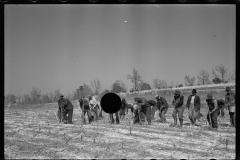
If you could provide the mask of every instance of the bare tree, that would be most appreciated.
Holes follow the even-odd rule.
[[[127,88],[123,82],[121,80],[120,85],[122,89],[122,92],[126,92],[127,90]]]
[[[30,96],[27,94],[25,94],[24,97],[24,102],[25,104],[29,104],[31,100]]]
[[[235,80],[235,70],[234,73],[230,74],[232,73],[229,73],[228,78],[228,82],[236,81]]]
[[[10,103],[14,103],[16,101],[17,97],[16,96],[12,94],[9,94],[5,96],[6,104]]]
[[[134,85],[135,92],[136,91],[140,89],[140,83],[144,82],[141,80],[141,76],[134,67],[133,72],[133,76],[129,75],[128,73],[127,78],[128,79],[130,79]]]
[[[213,68],[212,73],[214,77],[214,78],[218,78],[220,79],[222,83],[228,83],[226,82],[234,80],[234,74],[231,74],[227,75],[227,69],[224,65],[220,64],[220,65],[215,66],[215,71]]]
[[[176,87],[175,85],[176,89],[179,85],[178,81],[177,83],[176,81]]]
[[[122,92],[126,92],[126,88],[124,83],[122,81],[118,80],[117,81],[113,83],[111,92],[118,93]]]
[[[184,79],[185,79],[185,85],[188,86],[194,86],[194,85],[196,78],[194,77],[190,78],[187,74]]]
[[[211,84],[210,79],[209,81],[209,76],[210,76],[208,72],[206,70],[202,69],[201,69],[199,73],[198,80],[198,84],[200,85]]]
[[[51,103],[54,102],[54,95],[51,91],[48,95],[49,99]]]
[[[159,87],[159,79],[157,78],[155,79],[153,79],[153,88],[158,89]]]
[[[88,85],[84,83],[83,85],[83,89],[82,96],[85,97],[89,95],[92,95],[93,91],[92,90]]]
[[[167,82],[163,80],[160,81],[161,85],[161,88],[167,88]]]
[[[100,93],[101,85],[99,79],[95,80],[95,79],[91,82],[91,86],[93,91],[95,95],[98,95]]]
[[[35,103],[39,103],[39,102],[41,95],[41,91],[38,89],[34,87],[33,86],[31,94],[32,102]]]
[[[42,95],[41,98],[42,103],[49,103],[49,98],[47,93],[46,95]]]
[[[40,100],[42,103],[45,103],[44,98],[45,95],[41,95]]]
[[[58,89],[54,91],[54,101],[57,101],[61,93],[59,89]]]
[[[219,65],[215,66],[215,71],[213,68],[212,73],[214,77],[215,78],[219,78],[223,84],[226,80],[227,70],[227,68],[226,67],[221,64],[222,65]],[[220,74],[217,74],[218,73]]]
[[[84,83],[83,85],[79,86],[80,87],[73,92],[73,97],[72,95],[73,99],[74,100],[85,97],[91,95],[93,95],[93,91],[92,90],[88,85]]]
[[[153,79],[153,88],[159,89],[163,88],[167,88],[167,84],[164,80],[160,80],[157,78],[155,79]]]

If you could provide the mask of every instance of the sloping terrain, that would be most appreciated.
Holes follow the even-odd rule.
[[[85,125],[81,125],[79,108],[74,108],[73,125],[67,124],[58,124],[55,114],[57,108],[57,104],[51,104],[40,107],[5,108],[5,122],[4,131],[5,159],[23,159],[27,158],[42,159],[56,159],[60,158],[73,159],[91,158],[102,159],[116,158],[137,159],[141,158],[176,159],[209,159],[213,158],[218,159],[231,159],[235,158],[235,128],[228,127],[229,121],[228,114],[225,119],[220,119],[220,129],[217,131],[212,131],[208,129],[208,124],[206,124],[206,115],[207,109],[202,108],[201,112],[204,116],[198,124],[198,127],[190,127],[186,109],[184,112],[184,127],[180,129],[168,126],[173,122],[172,115],[172,108],[169,108],[166,117],[168,122],[164,124],[154,121],[152,125],[132,125],[131,115],[129,113],[119,124],[109,125],[109,115],[104,113],[104,119],[94,123]],[[158,112],[156,112],[155,119],[158,120]]]

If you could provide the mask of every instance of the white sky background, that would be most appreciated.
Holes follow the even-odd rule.
[[[159,7],[155,5],[5,5],[5,73],[4,77],[5,81],[4,88],[5,95],[11,93],[17,95],[29,94],[34,86],[39,88],[43,94],[51,92],[59,88],[63,94],[72,93],[77,88],[84,83],[91,85],[92,79],[99,79],[102,85],[102,89],[110,89],[110,86],[117,80],[122,80],[128,88],[128,90],[132,88],[131,80],[127,80],[127,74],[131,74],[135,67],[142,77],[143,81],[152,85],[155,78],[164,79],[170,86],[171,82],[185,85],[184,77],[187,75],[196,77],[201,69],[207,70],[212,77],[212,69],[217,65],[223,64],[231,72],[235,71],[236,23],[236,11],[234,5],[158,5]]]

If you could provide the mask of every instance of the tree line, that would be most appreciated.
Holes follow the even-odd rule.
[[[235,75],[233,72],[232,74],[227,72],[227,68],[224,65],[220,64],[215,67],[212,71],[213,78],[210,81],[210,75],[206,70],[202,69],[200,70],[198,75],[197,78],[195,77],[191,77],[187,75],[184,78],[185,82],[185,86],[189,86],[202,85],[212,84],[227,83],[235,80]],[[128,74],[127,77],[128,80],[132,80],[131,81],[134,87],[129,90],[131,92],[147,90],[150,90],[151,88],[150,84],[147,83],[143,81],[141,76],[135,68],[134,67],[132,75]],[[109,92],[120,93],[120,92],[124,93],[128,90],[127,89],[122,81],[118,80],[117,81],[113,83],[111,90],[105,89],[103,93],[100,95],[104,95],[104,94]],[[153,80],[153,89],[157,89],[172,88],[174,87],[174,85],[171,81],[171,85],[168,86],[167,82],[165,80],[161,80],[157,78]],[[175,86],[176,87],[183,87],[183,85],[177,82]],[[197,83],[196,85],[196,81],[198,79]]]
[[[185,86],[203,85],[212,84],[227,83],[235,80],[235,74],[231,74],[227,72],[227,68],[221,64],[216,66],[212,71],[213,78],[210,81],[210,75],[205,69],[201,69],[197,77],[191,77],[187,75],[184,78],[185,82]],[[102,90],[101,84],[99,79],[91,81],[91,86],[84,84],[80,86],[72,93],[65,95],[68,99],[73,100],[79,99],[79,97],[85,97],[88,95],[99,95],[101,98],[105,94],[109,92],[118,93],[123,93],[127,92],[127,88],[121,80],[117,80],[111,85],[111,89],[106,89]],[[58,98],[61,93],[59,89],[49,93],[45,94],[41,94],[41,91],[37,88],[33,87],[31,93],[23,96],[16,96],[12,94],[7,94],[9,95],[4,96],[5,104],[14,103],[30,104],[49,103],[57,102]],[[131,80],[133,87],[129,91],[131,92],[147,90],[153,89],[173,88],[175,86],[172,82],[169,86],[165,80],[161,80],[157,78],[153,79],[152,89],[150,85],[143,81],[141,76],[138,71],[134,67],[132,75],[128,74],[127,77],[128,80]],[[175,87],[181,87],[184,85],[176,83]],[[198,79],[197,84],[195,83]]]

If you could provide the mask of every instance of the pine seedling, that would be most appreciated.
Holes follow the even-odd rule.
[[[225,142],[226,144],[226,149],[228,152],[228,145],[229,143],[227,138]]]

